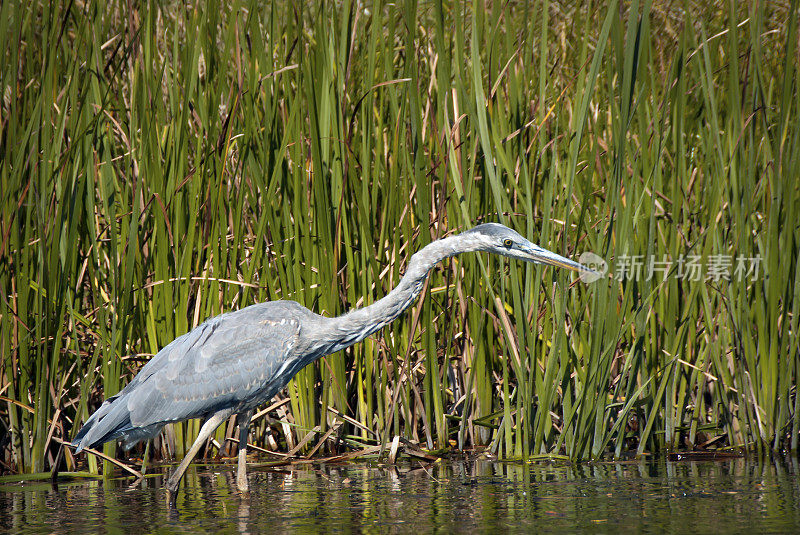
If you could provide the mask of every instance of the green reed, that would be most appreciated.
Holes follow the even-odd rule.
[[[616,275],[630,258],[673,259],[663,270],[583,285],[564,272],[475,254],[453,259],[434,269],[421,299],[404,316],[366,341],[303,370],[275,401],[288,401],[254,422],[253,443],[286,451],[326,453],[389,441],[398,435],[431,450],[486,448],[506,459],[564,456],[575,459],[665,452],[690,447],[742,446],[759,451],[797,450],[800,431],[798,312],[798,144],[797,5],[720,3],[704,5],[643,2],[566,5],[550,2],[226,3],[124,5],[5,3],[0,8],[2,59],[0,323],[3,471],[41,472],[52,467],[60,440],[69,440],[102,399],[119,391],[152,354],[208,317],[267,299],[292,299],[329,316],[376,301],[398,283],[410,255],[432,240],[487,220],[504,222],[545,247],[574,258],[588,250],[605,258]],[[721,257],[761,259],[758,275],[687,278],[677,260],[691,257],[704,267]],[[149,451],[158,458],[180,457],[198,431],[197,421],[170,426]],[[220,445],[233,429],[223,425],[214,438]]]

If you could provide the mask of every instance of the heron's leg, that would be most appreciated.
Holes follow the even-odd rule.
[[[185,472],[191,462],[205,442],[222,422],[223,423],[230,415],[230,411],[222,411],[213,415],[205,421],[201,428],[197,438],[194,442],[178,467],[172,474],[166,484],[167,496],[170,507],[174,507],[178,487]]]
[[[253,413],[251,410],[238,415],[239,434],[237,480],[237,486],[240,492],[244,493],[248,492],[248,484],[246,472],[246,454],[249,424]]]

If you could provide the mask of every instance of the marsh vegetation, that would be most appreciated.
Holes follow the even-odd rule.
[[[586,286],[557,270],[475,255],[451,260],[432,272],[420,301],[406,315],[363,343],[307,367],[251,424],[251,441],[261,449],[292,455],[339,455],[394,441],[429,451],[481,449],[504,459],[617,457],[691,449],[797,450],[800,433],[798,290],[800,132],[797,1],[783,2],[406,2],[148,2],[3,2],[0,8],[0,296],[0,460],[3,472],[49,471],[60,447],[103,399],[117,393],[152,354],[208,317],[264,300],[291,299],[328,316],[376,301],[398,283],[409,255],[437,237],[487,221],[503,222],[544,247],[574,258],[589,250],[608,262],[610,277]],[[193,421],[168,427],[147,453],[151,459],[180,459],[200,427]],[[207,454],[230,453],[235,422],[220,428]],[[65,451],[66,469],[85,464]],[[105,454],[127,458],[108,443]],[[88,455],[88,471],[102,468]]]

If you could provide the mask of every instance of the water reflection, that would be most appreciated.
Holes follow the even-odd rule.
[[[322,531],[351,532],[500,532],[600,530],[703,532],[745,531],[792,532],[800,528],[800,488],[797,464],[759,464],[739,459],[725,462],[619,463],[566,466],[480,462],[440,462],[424,466],[415,461],[395,466],[371,464],[336,465],[282,469],[250,468],[250,498],[240,498],[236,492],[234,466],[195,466],[188,471],[177,500],[178,511],[171,514],[166,505],[162,475],[154,475],[134,483],[131,479],[62,483],[56,490],[45,484],[4,487],[0,494],[0,529],[18,533],[36,533],[149,532],[301,533]]]

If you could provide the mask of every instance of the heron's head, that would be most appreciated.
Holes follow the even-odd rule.
[[[593,270],[569,259],[547,250],[531,242],[512,229],[497,223],[487,223],[476,226],[462,234],[474,241],[476,249],[526,261],[566,268],[574,271],[588,273],[595,273]]]

